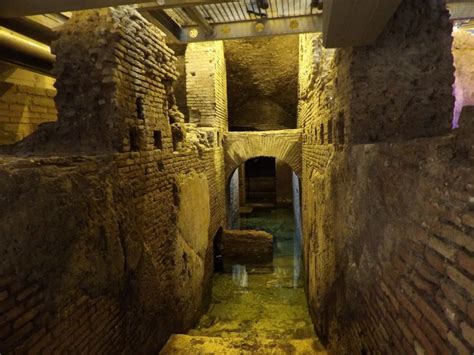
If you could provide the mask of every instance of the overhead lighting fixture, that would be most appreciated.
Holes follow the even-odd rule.
[[[265,10],[269,8],[269,5],[268,0],[251,0],[247,6],[247,13],[250,14],[254,14],[254,15],[262,18],[266,18],[267,14]]]
[[[194,28],[193,28],[189,30],[189,37],[195,39],[199,34],[199,33],[198,29]]]
[[[269,4],[268,0],[257,0],[256,3],[257,1],[257,6],[261,9],[265,9],[265,10],[269,8]]]
[[[318,10],[322,10],[323,8],[323,4],[322,0],[311,0],[311,7],[313,8],[317,8]]]
[[[265,24],[259,21],[259,22],[256,23],[255,28],[256,32],[260,33],[261,32],[265,29]]]

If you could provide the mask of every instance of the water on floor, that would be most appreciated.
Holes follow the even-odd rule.
[[[239,337],[247,339],[258,338],[286,340],[299,339],[316,339],[309,314],[301,279],[300,270],[301,254],[300,243],[295,243],[295,226],[292,209],[259,209],[241,218],[241,229],[255,229],[264,230],[274,235],[274,250],[273,271],[262,273],[257,270],[248,270],[245,265],[235,265],[232,273],[215,274],[213,288],[213,299],[208,313],[202,317],[197,327],[188,333],[192,335],[219,337]]]

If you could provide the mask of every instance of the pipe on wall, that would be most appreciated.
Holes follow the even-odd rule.
[[[0,28],[0,60],[12,64],[32,70],[49,76],[53,76],[52,71],[55,60],[55,56],[51,54],[49,48],[33,42],[3,28]]]
[[[12,18],[4,19],[0,18],[0,25],[15,32],[31,38],[47,45],[50,45],[53,40],[57,38],[57,34],[52,30],[48,27],[43,25],[28,18],[23,17],[21,18]]]

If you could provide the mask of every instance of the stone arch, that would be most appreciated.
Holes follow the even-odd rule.
[[[224,144],[225,154],[225,163],[226,179],[229,179],[232,174],[241,164],[250,159],[258,157],[273,157],[283,161],[290,166],[297,175],[301,177],[302,167],[301,157],[302,141],[302,133],[300,129],[293,129],[289,130],[283,130],[259,132],[228,132],[225,138]]]

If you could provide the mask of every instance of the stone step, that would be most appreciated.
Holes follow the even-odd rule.
[[[170,338],[160,353],[161,355],[174,354],[223,354],[227,355],[242,354],[272,354],[276,355],[291,354],[314,355],[320,354],[322,355],[327,353],[317,340],[312,338],[308,339],[290,340],[280,340],[261,338],[255,338],[251,339],[245,338],[229,338],[215,337],[197,336],[178,334],[173,334]]]

